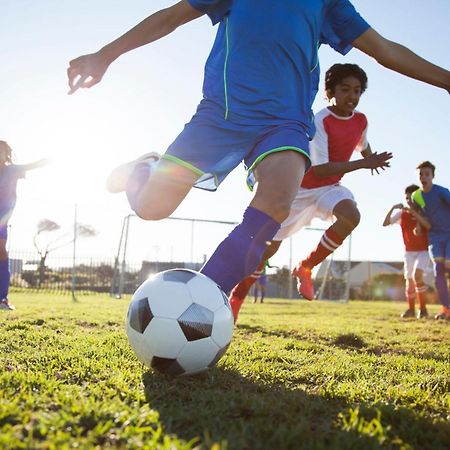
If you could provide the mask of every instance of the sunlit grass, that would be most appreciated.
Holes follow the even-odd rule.
[[[156,374],[143,368],[129,348],[123,326],[127,300],[114,300],[105,296],[81,296],[76,304],[67,296],[19,293],[10,299],[17,305],[17,312],[0,312],[0,449],[124,448],[188,449],[192,448],[239,449],[418,449],[448,450],[450,441],[450,322],[399,320],[404,304],[352,302],[346,305],[314,302],[270,300],[262,305],[245,304],[230,349],[215,368],[201,376],[175,379]]]

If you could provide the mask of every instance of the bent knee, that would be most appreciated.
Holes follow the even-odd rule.
[[[414,273],[414,280],[415,284],[421,284],[423,281],[423,272],[421,270],[417,269]]]
[[[356,208],[350,212],[347,218],[347,220],[349,225],[352,229],[356,228],[359,224],[361,219],[361,216],[359,210]]]
[[[336,226],[340,225],[340,227],[345,229],[348,235],[349,234],[359,225],[360,221],[360,215],[359,210],[356,209],[344,215],[341,215],[337,217],[337,219]]]
[[[162,220],[166,218],[172,214],[175,208],[171,209],[172,208],[165,208],[159,206],[155,208],[147,205],[138,205],[135,210],[136,215],[140,218],[144,220],[155,221]]]
[[[280,223],[287,219],[290,213],[291,207],[291,203],[284,199],[273,202],[267,203],[265,209],[264,207],[264,212],[270,216],[275,220]]]

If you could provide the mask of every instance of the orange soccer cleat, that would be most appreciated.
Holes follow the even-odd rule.
[[[441,312],[440,312],[433,317],[437,320],[443,319],[441,320],[450,320],[450,308],[443,306]]]
[[[311,270],[299,264],[294,270],[293,268],[292,275],[297,278],[297,289],[299,293],[306,299],[310,301],[314,299],[314,289],[311,276]]]

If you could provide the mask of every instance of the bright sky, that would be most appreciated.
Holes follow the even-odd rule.
[[[113,256],[116,252],[123,217],[130,212],[124,197],[107,194],[104,189],[104,179],[110,168],[123,161],[151,150],[163,152],[191,117],[201,97],[203,67],[216,31],[205,17],[186,25],[162,40],[123,56],[111,66],[100,85],[67,97],[66,68],[70,59],[95,51],[127,30],[153,12],[172,3],[168,0],[126,2],[115,0],[65,2],[54,0],[0,0],[0,138],[9,142],[15,152],[17,163],[26,163],[47,156],[56,158],[53,166],[31,173],[19,186],[19,200],[12,221],[10,249],[31,249],[38,219],[47,218],[70,228],[76,202],[80,222],[92,225],[99,231],[98,237],[80,244],[79,254],[83,256]],[[330,49],[324,47],[320,52],[322,72],[335,62],[350,62],[360,64],[368,72],[369,88],[362,98],[358,109],[366,113],[369,120],[369,139],[374,150],[394,152],[393,167],[379,176],[371,177],[368,170],[346,175],[343,183],[355,193],[362,215],[361,223],[353,235],[352,255],[355,260],[401,260],[403,252],[400,230],[396,227],[382,229],[381,223],[390,206],[403,200],[403,187],[416,181],[415,166],[424,159],[430,159],[437,167],[436,183],[450,186],[450,132],[449,95],[444,91],[404,77],[383,68],[355,49],[344,58]],[[449,0],[381,0],[375,1],[353,0],[356,8],[376,30],[388,38],[402,43],[436,64],[449,68],[450,4]],[[183,259],[190,256],[191,225],[173,222],[147,223],[134,218],[131,228],[129,258]],[[239,168],[229,176],[216,194],[194,190],[174,214],[179,217],[238,221],[252,196],[245,186],[244,170]],[[231,228],[219,225],[196,225],[194,259],[210,253]],[[293,239],[293,262],[309,253],[320,237],[320,231],[303,231]],[[289,246],[286,242],[272,262],[279,265],[289,264]],[[327,106],[320,91],[314,106],[315,111]],[[335,257],[345,258],[348,250],[345,244]],[[328,226],[318,221],[315,226]]]

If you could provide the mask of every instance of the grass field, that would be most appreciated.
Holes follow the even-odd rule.
[[[245,304],[229,350],[216,367],[201,376],[173,379],[146,370],[137,360],[128,346],[123,324],[128,301],[99,296],[82,296],[76,304],[67,296],[16,293],[11,297],[18,310],[14,312],[0,311],[0,449],[133,448],[180,449],[385,449],[449,450],[450,443],[450,322],[399,320],[404,304],[353,302],[348,304],[271,300],[262,305]]]

